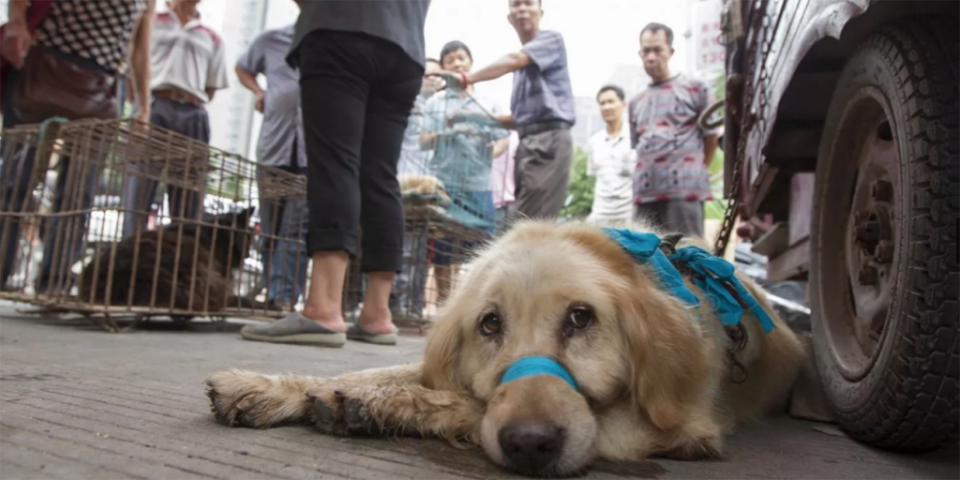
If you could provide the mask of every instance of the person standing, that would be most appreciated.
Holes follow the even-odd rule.
[[[267,30],[254,39],[247,51],[238,59],[235,70],[240,83],[255,95],[255,109],[264,115],[256,152],[258,165],[277,168],[299,176],[306,166],[306,157],[302,144],[302,129],[299,105],[300,93],[297,72],[283,59],[293,43],[294,24],[282,28]],[[297,240],[305,213],[305,200],[298,198],[265,198],[261,188],[259,204],[259,215],[261,223],[261,255],[265,258],[264,281],[268,287],[267,300],[269,304],[282,310],[291,310],[298,301],[304,287],[308,258]],[[258,83],[257,76],[263,74],[266,78],[268,90],[264,90]],[[302,0],[294,0],[299,6]]]
[[[221,38],[214,30],[203,24],[197,9],[200,0],[168,0],[169,11],[158,13],[155,18],[151,49],[151,64],[152,76],[150,87],[153,98],[150,123],[203,142],[202,151],[194,154],[187,160],[196,163],[205,162],[207,157],[206,145],[210,140],[210,125],[206,104],[213,100],[216,91],[228,87],[225,47]],[[126,206],[132,203],[135,214],[125,216],[124,235],[133,235],[137,227],[145,229],[149,210],[159,182],[150,178],[131,178],[124,196]],[[168,184],[167,189],[171,217],[195,219],[202,213],[203,198],[201,192],[188,190]],[[152,172],[151,178],[160,172]]]
[[[704,201],[712,199],[709,178],[709,165],[713,160],[718,144],[717,130],[704,130],[699,127],[698,117],[714,102],[711,87],[704,82],[681,74],[673,75],[668,66],[673,54],[673,31],[665,24],[651,23],[642,29],[640,36],[640,54],[646,72],[653,81],[647,89],[629,101],[631,144],[637,152],[637,164],[633,179],[637,218],[645,218],[658,224],[668,230],[694,236],[702,236],[704,225]]]
[[[492,187],[492,159],[498,157],[508,148],[509,134],[494,118],[502,113],[497,104],[474,90],[472,85],[466,85],[464,89],[448,89],[434,96],[427,102],[424,127],[421,133],[421,145],[434,151],[430,165],[430,172],[442,182],[451,199],[447,214],[459,223],[484,232],[491,237],[496,234],[496,209]],[[481,242],[450,238],[442,238],[435,241],[433,260],[437,285],[437,294],[440,301],[445,300],[453,284],[458,265],[462,263],[466,254]],[[471,71],[473,60],[469,47],[460,41],[450,41],[441,49],[440,62],[445,71],[465,75]]]
[[[564,40],[559,32],[539,29],[543,13],[541,0],[510,0],[509,21],[514,28],[523,46],[519,51],[507,55],[487,66],[471,73],[443,72],[442,77],[449,87],[458,88],[499,78],[513,72],[512,114],[497,116],[503,125],[518,132],[520,140],[515,157],[515,197],[511,217],[556,218],[565,203],[573,154],[573,144],[570,129],[575,124],[575,110]]]
[[[424,25],[430,0],[371,0],[363,1],[309,1],[303,3],[288,61],[299,69],[307,164],[308,212],[307,250],[312,259],[310,286],[304,308],[270,324],[245,326],[240,335],[249,340],[342,347],[347,339],[392,345],[398,341],[388,302],[395,273],[402,268],[404,217],[396,168],[411,110],[421,86],[424,72]],[[362,247],[361,270],[367,274],[364,302],[357,323],[347,329],[343,313],[343,289],[348,265]]]
[[[625,94],[620,87],[613,85],[605,85],[598,91],[597,99],[602,117],[606,124],[606,128],[595,133],[589,140],[587,175],[596,178],[592,208],[588,220],[592,222],[628,222],[634,217],[634,207],[632,177],[635,166],[635,152],[631,147],[628,123],[624,122],[625,102]]]
[[[94,2],[86,0],[63,0],[33,4],[26,0],[11,0],[8,6],[9,22],[4,26],[0,52],[13,68],[5,71],[3,94],[3,128],[12,128],[19,124],[40,123],[55,116],[77,121],[84,118],[115,119],[120,117],[116,82],[128,72],[132,73],[138,119],[145,122],[151,115],[148,88],[151,77],[150,55],[154,0],[117,0]],[[85,232],[88,214],[78,216],[54,216],[46,228],[43,259],[36,288],[40,292],[69,290],[71,282],[63,272],[81,257],[84,239],[80,234],[56,242],[57,236],[66,237],[67,228]],[[36,149],[30,148],[25,150],[8,151],[0,175],[0,210],[21,212],[34,190]],[[100,169],[90,168],[86,179],[74,186],[68,184],[71,159],[65,156],[60,159],[53,203],[53,213],[88,210],[92,204]],[[20,220],[9,219],[0,223],[0,237],[5,239],[0,260],[0,288],[4,288],[11,274],[18,252],[17,246],[20,239]],[[56,255],[55,248],[67,250],[68,254]],[[64,99],[74,100],[70,104],[56,103]]]
[[[426,306],[424,297],[429,267],[427,259],[428,230],[423,222],[405,226],[403,256],[403,268],[396,274],[390,297],[390,308],[395,323],[413,325],[421,320]],[[440,80],[433,75],[441,70],[439,60],[427,57],[420,91],[415,100],[404,135],[398,166],[398,176],[430,174],[429,166],[433,154],[432,150],[420,148],[420,133],[423,125],[427,102],[440,88]]]

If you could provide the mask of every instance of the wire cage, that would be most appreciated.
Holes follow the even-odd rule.
[[[405,229],[403,267],[395,278],[391,299],[394,322],[401,326],[427,326],[470,256],[497,232],[498,218],[496,199],[502,196],[493,186],[505,184],[494,176],[506,174],[504,170],[494,168],[496,160],[508,157],[509,132],[495,119],[487,102],[464,92],[449,90],[418,98],[409,120],[398,165],[398,176],[405,210]],[[354,262],[347,278],[344,307],[347,320],[356,318],[362,307],[365,284],[358,262]]]
[[[51,310],[84,314],[110,329],[117,329],[115,318],[129,316],[138,321],[159,315],[183,322],[194,317],[227,317],[268,318],[281,316],[282,310],[263,294],[279,262],[306,262],[301,222],[289,222],[288,229],[258,228],[258,205],[269,199],[304,203],[305,179],[275,168],[264,167],[175,132],[129,120],[48,121],[43,124],[6,129],[0,139],[0,288],[0,298],[30,303]],[[292,265],[293,271],[305,269],[305,265]]]

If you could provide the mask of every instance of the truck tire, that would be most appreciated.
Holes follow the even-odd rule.
[[[958,142],[958,22],[956,18],[910,17],[885,26],[866,40],[844,67],[829,107],[817,164],[811,235],[811,283],[813,350],[827,396],[840,427],[851,437],[872,446],[903,452],[929,451],[957,441],[960,412],[958,338],[960,278],[957,255],[960,166]]]

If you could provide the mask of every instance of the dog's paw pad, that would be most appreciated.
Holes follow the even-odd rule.
[[[360,400],[348,398],[344,398],[343,402],[344,416],[349,432],[355,435],[378,435],[382,433],[380,426],[369,417],[366,407]]]
[[[699,437],[675,446],[672,448],[655,454],[656,457],[677,460],[720,460],[724,459],[722,440],[716,437]]]
[[[307,396],[312,405],[312,412],[311,421],[321,433],[333,435],[347,435],[347,428],[343,416],[343,400],[341,396],[336,394],[332,395],[322,394],[318,392],[308,392]]]

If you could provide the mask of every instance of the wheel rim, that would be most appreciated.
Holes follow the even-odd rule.
[[[849,102],[839,124],[829,158],[831,174],[820,215],[822,238],[819,259],[822,313],[827,336],[840,373],[850,381],[859,381],[871,371],[876,362],[886,335],[899,271],[897,255],[899,249],[901,212],[901,189],[900,162],[895,123],[890,121],[888,103],[879,90],[864,86]]]

